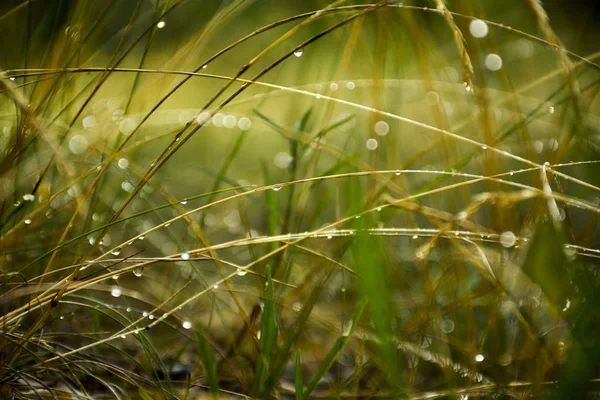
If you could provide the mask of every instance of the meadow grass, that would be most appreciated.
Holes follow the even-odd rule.
[[[600,140],[598,38],[592,6],[580,13],[536,0],[494,1],[301,1],[88,0],[14,1],[0,5],[0,305],[0,393],[3,398],[178,398],[345,398],[469,399],[482,398],[596,398],[600,396],[599,287]]]

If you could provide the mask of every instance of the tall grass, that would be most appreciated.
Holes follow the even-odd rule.
[[[331,2],[146,0],[30,1],[0,4],[0,277],[0,392],[3,398],[413,398],[578,398],[599,396],[599,267],[600,157],[598,92],[600,73],[593,16],[561,13],[560,5],[528,0],[510,2],[430,1]]]

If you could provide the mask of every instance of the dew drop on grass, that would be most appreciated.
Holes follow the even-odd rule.
[[[181,205],[185,205],[188,203],[186,202],[188,201],[184,200],[180,202]]]
[[[221,127],[223,126],[223,122],[225,115],[222,113],[216,113],[212,118],[212,124],[216,127]]]
[[[474,358],[476,362],[480,362],[484,361],[485,357],[481,354],[476,354]]]
[[[513,246],[516,242],[516,238],[515,234],[511,231],[505,231],[500,235],[499,240],[502,246],[506,248],[509,248]]]
[[[142,276],[144,271],[144,267],[140,266],[139,266],[134,269],[133,273],[136,277],[140,277]]]
[[[346,88],[349,90],[354,90],[355,86],[355,83],[351,81],[350,81],[346,83]]]
[[[120,297],[121,295],[121,291],[120,289],[115,287],[111,291],[111,295],[116,298]]]
[[[187,321],[183,321],[182,326],[184,329],[188,330],[192,328],[192,324],[191,322],[186,320]]]
[[[388,134],[390,129],[389,130],[389,125],[384,121],[377,121],[374,126],[374,130],[376,134],[380,136],[384,136]]]
[[[297,57],[301,57],[303,54],[303,49],[298,49],[294,51],[294,55]]]
[[[148,312],[144,311],[142,314],[143,317],[147,317],[148,316]]]
[[[239,270],[237,274],[239,276],[245,276],[247,273],[247,271],[243,270]]]
[[[556,109],[552,106],[551,105],[548,109],[548,112],[551,114],[553,114],[555,110]]]
[[[237,117],[233,115],[226,115],[223,120],[223,125],[227,128],[231,129],[236,127],[237,125]]]
[[[271,189],[276,192],[280,190],[281,190],[282,187],[280,186],[276,186]]]
[[[492,53],[487,55],[484,62],[487,69],[491,71],[497,71],[501,69],[502,67],[502,60],[500,56],[496,54]]]
[[[373,138],[369,138],[366,142],[366,145],[367,149],[372,151],[377,149],[378,145],[378,144],[377,140]]]
[[[129,161],[125,158],[120,158],[117,164],[118,164],[118,167],[122,169],[127,169],[129,165]]]
[[[84,128],[89,129],[95,126],[96,124],[96,118],[94,115],[91,115],[87,116],[83,119],[82,124]]]
[[[136,122],[134,119],[130,118],[125,118],[120,122],[119,127],[119,131],[124,135],[130,135],[134,130],[136,126]]]
[[[32,222],[32,220],[28,218],[29,219],[27,219],[23,222],[27,225],[31,224]]]
[[[487,36],[489,29],[487,23],[479,19],[475,19],[470,22],[469,26],[469,30],[472,36],[476,38],[483,38]]]
[[[514,175],[514,171],[511,170],[509,173],[510,176],[513,176]]]
[[[401,171],[400,170],[396,170],[395,174],[396,176],[400,176],[401,175]]]
[[[112,116],[112,120],[115,122],[119,120],[123,117],[124,113],[124,111],[120,109],[118,109],[114,111]]]
[[[126,181],[123,181],[121,185],[122,190],[126,191],[126,192],[130,193],[133,191],[134,187],[130,182]]]
[[[131,312],[132,308],[131,310],[131,307],[127,307],[126,310],[126,312]]]
[[[244,131],[246,131],[250,129],[252,125],[252,124],[251,120],[247,117],[243,117],[239,119],[237,124],[238,128]]]
[[[293,158],[289,153],[285,152],[278,152],[274,159],[274,163],[278,168],[283,169],[289,168],[289,167],[293,160]]]
[[[157,24],[157,28],[160,29],[164,28],[166,24],[164,21],[159,21]]]
[[[440,328],[442,332],[448,334],[454,331],[455,325],[453,321],[449,319],[443,319],[440,324]]]
[[[437,92],[433,91],[428,91],[425,97],[425,100],[428,105],[437,105],[439,102],[439,95]]]
[[[419,236],[415,234],[416,235],[414,235],[411,237],[415,240],[418,239]]]
[[[69,141],[69,150],[74,154],[78,155],[83,153],[87,150],[88,146],[88,142],[86,138],[84,136],[77,134],[72,137]]]
[[[198,115],[196,119],[196,123],[199,125],[206,125],[210,122],[211,118],[210,113],[206,111],[203,111]]]
[[[181,254],[181,258],[184,260],[189,260],[190,256],[189,253],[185,252]]]
[[[483,145],[481,146],[482,150],[486,150],[488,148],[487,145]]]
[[[215,289],[218,289],[218,284],[216,284],[212,287]]]
[[[116,256],[120,254],[121,252],[121,248],[115,248],[115,249],[111,251],[111,255],[112,254]]]

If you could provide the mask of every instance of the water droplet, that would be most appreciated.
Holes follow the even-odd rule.
[[[548,109],[548,111],[551,115],[552,114],[555,112],[555,108],[552,106],[551,105]]]
[[[486,36],[487,36],[489,29],[487,23],[479,19],[475,19],[470,22],[469,26],[469,30],[472,36],[476,38],[482,38]]]
[[[122,169],[127,169],[129,165],[129,161],[125,158],[120,158],[118,162],[118,167]]]
[[[351,81],[350,81],[346,83],[346,88],[349,90],[353,90],[355,87],[355,83]]]
[[[243,270],[239,270],[237,274],[239,276],[245,276],[247,273],[247,271]]]
[[[181,254],[181,258],[184,260],[189,260],[190,256],[189,253],[185,252]]]
[[[116,298],[120,297],[121,295],[121,290],[118,288],[116,287],[111,290],[111,295]]]
[[[34,201],[35,197],[33,194],[26,194],[24,195],[23,196],[23,200],[26,201]]]
[[[401,171],[400,170],[396,170],[395,174],[396,176],[400,176],[401,175]]]
[[[417,240],[419,236],[415,234],[415,235],[412,236],[412,238],[416,240],[416,238]]]
[[[282,187],[280,186],[276,186],[271,189],[276,192],[280,190],[281,190]]]
[[[17,78],[13,77],[8,78],[12,81],[16,81],[14,80]]]
[[[297,57],[301,57],[303,54],[303,49],[299,48],[301,49],[298,49],[294,51],[294,55]]]
[[[499,240],[502,246],[506,248],[509,248],[513,246],[516,242],[516,238],[515,234],[511,231],[505,231],[500,235]]]
[[[487,145],[483,145],[481,146],[482,150],[486,150],[488,148]]]
[[[293,160],[292,156],[286,152],[278,152],[274,159],[274,163],[278,168],[285,169],[289,168]]]
[[[84,128],[89,129],[95,126],[96,124],[96,118],[94,115],[91,115],[87,116],[83,119],[82,124]]]
[[[148,318],[151,320],[152,320],[156,317],[152,314],[149,314]]]
[[[144,240],[145,238],[145,236],[141,236],[140,235],[139,240]]]
[[[339,87],[337,83],[333,82],[330,84],[330,88],[332,91],[336,91]]]
[[[27,219],[23,222],[27,225],[28,225],[32,223],[32,220],[31,219]]]
[[[510,176],[513,176],[514,175],[514,171],[511,170],[509,173]]]
[[[184,329],[188,330],[192,328],[192,324],[191,322],[186,320],[187,321],[183,321],[182,326]]]
[[[126,339],[126,335],[122,335],[120,336],[122,339]]]
[[[377,140],[373,138],[369,138],[366,142],[366,146],[368,150],[373,150],[377,149],[378,145],[378,144]]]
[[[374,130],[376,134],[380,136],[384,136],[388,134],[390,129],[388,124],[384,121],[377,121],[374,126]]]
[[[115,249],[111,251],[111,255],[112,254],[116,256],[120,254],[121,252],[121,248],[115,248]]]
[[[215,289],[218,289],[218,284],[216,284],[212,287]]]
[[[123,181],[121,185],[122,190],[126,191],[126,192],[130,193],[133,191],[134,187],[130,182],[126,181]]]
[[[252,123],[250,119],[246,117],[243,117],[238,120],[238,128],[244,131],[246,131],[250,129],[252,125]]]
[[[448,334],[454,331],[455,325],[453,321],[449,319],[443,319],[440,324],[440,328],[442,332]]]
[[[570,308],[571,302],[569,298],[566,299],[565,307],[561,310],[564,312],[565,312]]]
[[[88,146],[88,142],[86,138],[84,136],[77,134],[72,137],[69,141],[69,150],[74,154],[78,155],[83,153],[87,150]]]
[[[142,276],[144,271],[144,267],[143,266],[139,266],[134,269],[133,273],[136,277],[140,277]]]
[[[165,27],[166,23],[163,21],[159,21],[156,26],[157,26],[158,29],[161,29]]]
[[[227,128],[231,129],[237,126],[237,117],[233,115],[226,115],[223,120],[223,125]]]
[[[487,69],[491,71],[497,71],[501,69],[503,64],[501,57],[498,55],[493,53],[489,53],[486,57],[484,62]]]
[[[119,127],[119,131],[124,135],[130,135],[134,130],[136,126],[136,122],[134,119],[130,118],[125,118],[120,122]]]
[[[540,141],[536,141],[535,140],[534,145],[535,152],[539,154],[542,153],[543,149],[543,143]]]
[[[148,316],[148,312],[145,311],[142,313],[143,317],[147,317]]]
[[[467,85],[466,84],[465,89],[468,93],[469,92],[471,91],[471,86]]]
[[[186,205],[187,203],[187,201],[185,200],[183,200],[179,203],[182,205]]]
[[[426,93],[425,100],[428,105],[437,105],[439,102],[439,98],[440,98],[438,93],[434,91],[430,91]]]
[[[316,96],[316,99],[320,99],[321,97],[321,95],[320,94],[316,94],[315,98]]]
[[[481,354],[476,354],[474,358],[476,362],[480,362],[484,361],[485,357]]]
[[[131,307],[127,307],[126,310],[126,312],[131,312],[132,308],[131,310]]]

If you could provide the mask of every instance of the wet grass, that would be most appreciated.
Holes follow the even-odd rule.
[[[600,184],[598,117],[599,68],[592,14],[561,14],[561,5],[530,0],[510,2],[337,2],[80,1],[29,2],[0,5],[0,93],[0,305],[0,392],[4,398],[411,398],[578,398],[599,396],[598,287]]]

